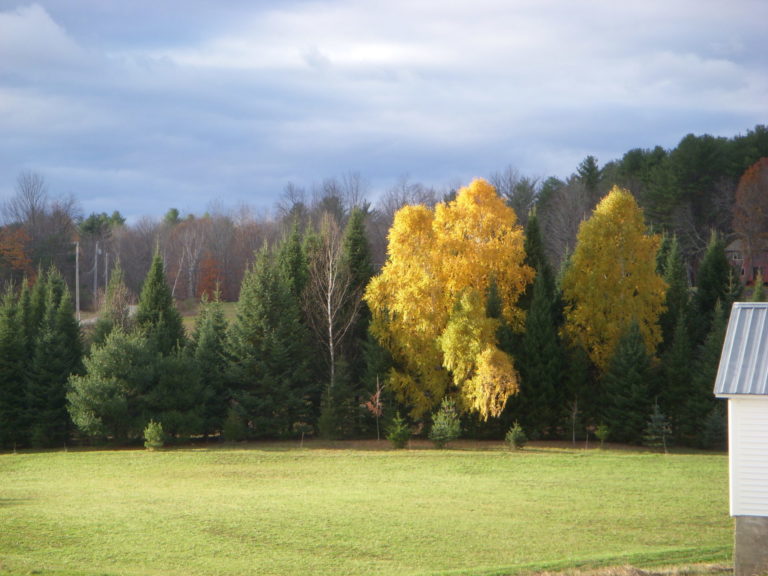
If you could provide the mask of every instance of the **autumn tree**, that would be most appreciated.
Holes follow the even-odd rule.
[[[733,229],[742,240],[746,248],[747,266],[751,268],[755,257],[765,247],[768,236],[768,156],[754,163],[741,177],[736,192],[733,219]],[[751,269],[748,270],[748,277],[751,277]]]
[[[505,321],[518,328],[522,328],[523,314],[515,304],[533,276],[533,270],[524,264],[523,233],[513,210],[504,204],[492,186],[483,180],[477,180],[459,191],[453,201],[438,204],[434,211],[426,206],[407,206],[398,211],[389,234],[388,259],[381,272],[367,287],[365,299],[372,312],[372,331],[392,356],[394,364],[388,382],[403,402],[409,405],[414,416],[419,417],[436,407],[447,394],[456,392],[462,408],[476,412],[484,418],[500,414],[509,396],[517,391],[517,374],[511,358],[498,348],[496,337],[497,320],[486,315],[485,296],[494,282],[501,301],[501,313]]]
[[[566,301],[564,334],[570,339],[586,349],[595,365],[602,370],[606,369],[621,337],[632,323],[636,322],[649,356],[653,356],[662,336],[658,320],[663,308],[666,286],[655,267],[656,252],[659,246],[659,238],[646,233],[642,210],[628,191],[614,187],[595,209],[591,217],[580,226],[576,247],[569,267],[563,279],[563,294]]]
[[[0,227],[0,281],[4,282],[13,281],[20,282],[24,276],[32,272],[31,261],[26,252],[26,246],[29,241],[28,233],[21,227],[17,225],[13,226]]]

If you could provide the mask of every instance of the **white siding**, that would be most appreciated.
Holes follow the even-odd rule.
[[[729,398],[729,442],[730,464],[730,499],[732,516],[768,516],[768,396],[739,396]]]

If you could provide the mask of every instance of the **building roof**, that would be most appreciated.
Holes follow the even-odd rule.
[[[716,396],[745,395],[768,395],[768,303],[758,303],[738,302],[733,304],[719,365],[714,392]]]

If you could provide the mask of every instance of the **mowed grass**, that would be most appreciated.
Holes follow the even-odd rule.
[[[644,452],[531,448],[515,453],[501,448],[403,451],[316,447],[302,449],[286,445],[172,449],[167,451],[80,451],[0,455],[0,574],[110,575],[114,574],[181,575],[309,574],[318,575],[501,574],[627,564],[646,566],[728,561],[732,551],[732,522],[728,515],[727,458],[721,454],[658,454]]]

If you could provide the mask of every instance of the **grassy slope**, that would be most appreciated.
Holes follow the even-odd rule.
[[[304,450],[277,446],[258,448],[185,449],[154,453],[140,451],[47,453],[0,456],[0,573],[84,574],[334,574],[506,574],[528,569],[554,569],[624,563],[645,565],[727,560],[731,553],[732,527],[727,508],[727,461],[724,455],[667,455],[613,451],[526,450],[522,452],[449,450],[377,451],[318,449]]]

